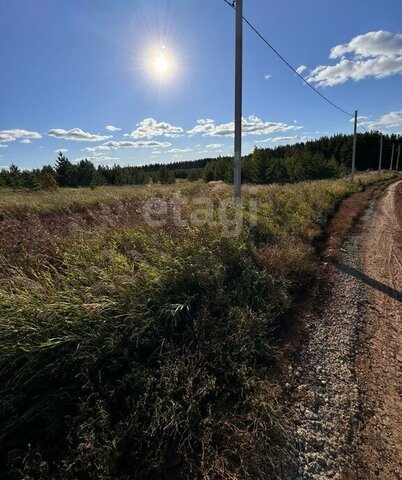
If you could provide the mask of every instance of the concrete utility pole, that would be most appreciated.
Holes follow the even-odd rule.
[[[394,169],[393,168],[393,163],[394,153],[395,145],[393,142],[392,147],[392,153],[391,157],[390,170]]]
[[[355,170],[356,150],[357,130],[357,119],[358,113],[356,109],[354,117],[354,130],[353,145],[352,162],[351,175],[352,181],[354,180]]]
[[[378,166],[379,173],[381,172],[382,160],[383,144],[383,135],[381,135],[380,146],[379,163],[379,168]]]
[[[396,171],[399,171],[399,162],[400,156],[401,144],[399,144],[398,147],[397,164],[396,162]]]
[[[241,159],[242,137],[242,79],[243,35],[243,0],[236,0],[235,6],[236,10],[236,54],[235,77],[235,127],[234,150],[234,193],[236,200],[241,200]]]

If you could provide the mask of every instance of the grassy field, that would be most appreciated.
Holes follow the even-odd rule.
[[[41,213],[48,212],[60,212],[94,207],[100,205],[107,205],[158,196],[170,196],[177,192],[178,188],[182,191],[184,195],[191,195],[199,190],[206,185],[200,182],[185,182],[174,185],[124,186],[117,187],[113,186],[99,187],[93,190],[86,188],[63,188],[56,191],[34,191],[32,192],[21,190],[14,191],[7,188],[0,188],[0,212],[4,214],[10,213],[23,212]]]
[[[319,264],[313,244],[343,198],[391,175],[365,174],[354,183],[347,179],[245,188],[244,210],[228,205],[222,217],[219,205],[231,195],[231,188],[222,184],[185,183],[166,187],[134,187],[64,190],[51,193],[0,192],[0,461],[0,479],[222,479],[279,479],[285,459],[286,426],[278,400],[282,387],[271,381],[277,329],[296,297],[317,275]],[[233,221],[239,211],[242,215],[241,229],[235,230]],[[148,203],[154,196],[159,199],[158,208]]]

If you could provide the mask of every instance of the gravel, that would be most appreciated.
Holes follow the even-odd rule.
[[[366,290],[363,284],[353,276],[336,269],[328,288],[330,293],[324,296],[325,301],[306,314],[304,320],[307,331],[307,341],[302,348],[298,364],[289,366],[288,377],[286,385],[290,395],[295,427],[290,443],[294,458],[292,471],[285,476],[289,479],[305,480],[340,479],[345,468],[353,466],[354,456],[352,443],[353,433],[358,426],[361,402],[354,365],[355,354],[360,344],[360,332],[365,328],[364,315]],[[361,235],[355,234],[343,246],[339,260],[343,264],[361,270]],[[366,211],[363,221],[368,223],[373,213],[372,204]]]

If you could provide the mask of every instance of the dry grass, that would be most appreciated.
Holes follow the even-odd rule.
[[[364,175],[354,184],[346,179],[244,189],[246,202],[252,196],[258,199],[258,223],[254,226],[248,214],[240,237],[224,238],[219,220],[208,226],[178,226],[169,221],[161,228],[151,228],[140,213],[144,199],[156,195],[168,197],[177,192],[177,187],[121,188],[34,194],[35,201],[18,191],[2,198],[4,215],[0,273],[0,449],[1,479],[86,479],[205,479],[210,480],[281,479],[285,456],[286,423],[277,400],[280,389],[270,378],[276,342],[275,333],[297,294],[313,279],[318,265],[312,245],[341,200],[382,176]],[[230,196],[232,190],[224,185],[180,184],[180,191],[192,199],[206,195],[216,202]],[[197,205],[189,201],[183,212],[190,217]]]
[[[39,213],[44,212],[55,212],[72,211],[87,208],[92,208],[101,205],[111,205],[121,202],[123,203],[151,197],[168,197],[179,191],[184,195],[191,195],[203,188],[204,184],[198,182],[188,183],[174,185],[124,186],[109,186],[99,187],[93,190],[85,188],[77,188],[59,189],[56,191],[34,191],[32,192],[21,190],[14,191],[9,189],[0,189],[0,213],[4,215],[23,212]]]

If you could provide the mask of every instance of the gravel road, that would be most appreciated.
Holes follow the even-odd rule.
[[[305,337],[298,359],[289,366],[286,387],[289,393],[295,425],[290,447],[294,452],[294,471],[286,475],[290,479],[301,480],[336,479],[341,480],[402,479],[402,384],[401,380],[402,346],[402,180],[388,186],[383,195],[376,201],[371,202],[353,232],[343,246],[336,262],[329,267],[331,274],[323,289],[322,295],[304,315]]]

